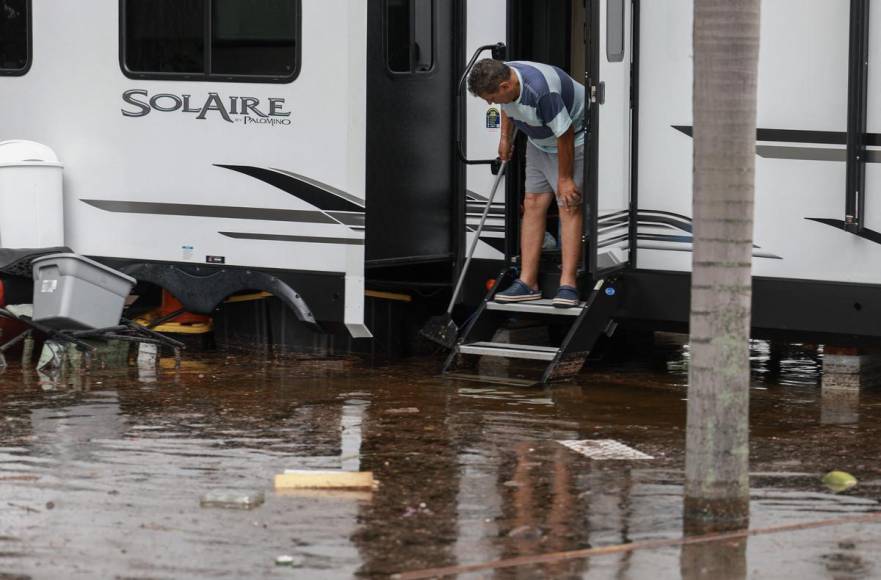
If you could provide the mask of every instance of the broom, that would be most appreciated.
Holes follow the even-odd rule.
[[[483,212],[481,219],[470,246],[465,264],[460,274],[452,296],[445,313],[431,318],[419,332],[422,336],[447,348],[453,348],[458,338],[459,329],[453,320],[451,314],[460,292],[477,244],[496,193],[507,168],[508,160],[502,162]]]

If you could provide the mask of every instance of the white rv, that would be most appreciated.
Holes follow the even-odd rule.
[[[343,322],[353,337],[370,336],[364,324],[365,263],[379,269],[454,261],[458,242],[451,225],[458,211],[454,200],[453,125],[453,3],[430,0],[101,0],[77,3],[60,0],[0,0],[0,140],[29,140],[51,147],[64,167],[64,243],[72,249],[170,290],[191,311],[208,312],[227,295],[246,290],[267,290],[283,299],[304,322]],[[452,274],[441,267],[446,284]]]
[[[507,43],[507,58],[548,62],[583,80],[591,97],[586,197],[585,282],[616,274],[624,285],[617,317],[644,320],[656,325],[687,322],[691,237],[691,1],[685,0],[29,0],[0,0],[0,139],[32,140],[53,148],[64,167],[64,242],[72,249],[169,290],[190,310],[208,312],[227,295],[246,290],[268,290],[290,305],[301,321],[344,323],[353,337],[369,336],[364,320],[365,278],[387,288],[450,288],[493,178],[485,162],[496,156],[498,110],[455,90],[466,64],[479,47]],[[870,0],[767,0],[763,3],[759,90],[754,326],[769,331],[881,336],[881,206],[871,194],[881,194],[881,109],[881,43],[868,32],[881,30],[881,9],[869,10]],[[478,263],[467,285],[466,302],[480,301],[485,282],[517,257],[520,179],[508,179],[506,199],[497,199],[478,247]]]

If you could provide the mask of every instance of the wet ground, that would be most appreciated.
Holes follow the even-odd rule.
[[[674,343],[646,348],[625,362],[602,361],[575,382],[541,390],[445,381],[436,377],[437,359],[376,368],[358,361],[260,361],[244,356],[213,355],[186,362],[181,371],[93,371],[92,376],[53,381],[13,366],[0,379],[0,578],[312,578],[385,577],[395,573],[645,541],[683,538],[681,518],[686,399],[687,348]],[[753,348],[751,529],[824,521],[876,512],[881,491],[881,394],[823,396],[820,387],[816,348],[789,346],[780,362],[770,359],[768,343],[756,342]],[[462,574],[462,578],[837,578],[881,578],[881,523],[845,524],[682,546],[672,545]],[[373,471],[380,484],[375,491],[274,493],[272,476],[297,467]],[[655,457],[640,461],[592,461],[557,442],[572,439],[614,439]],[[265,493],[265,504],[249,511],[200,507],[200,497],[218,489]],[[831,494],[819,481],[831,469],[848,470],[861,483],[845,493]],[[295,567],[276,566],[280,555],[294,556]]]

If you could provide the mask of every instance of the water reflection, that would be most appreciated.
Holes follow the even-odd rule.
[[[836,549],[821,556],[822,563],[830,577],[843,580],[869,578],[874,576],[875,565],[862,556],[856,542],[848,541],[842,541],[837,544]]]
[[[837,389],[823,388],[821,398],[821,413],[820,422],[825,425],[840,425],[855,424],[859,422],[859,414],[860,392],[858,389]]]
[[[32,449],[35,455],[47,456],[59,464],[59,469],[64,469],[67,462],[76,461],[92,461],[96,459],[95,454],[101,450],[100,440],[119,439],[127,431],[127,421],[121,414],[118,394],[114,391],[93,391],[76,404],[55,406],[31,410],[31,431],[34,443]]]
[[[680,572],[682,580],[740,580],[748,577],[747,553],[747,538],[724,540],[684,545],[681,549],[680,564]]]

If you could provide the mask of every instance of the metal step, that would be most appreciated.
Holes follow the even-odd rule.
[[[484,342],[476,342],[474,343],[458,345],[458,352],[464,354],[501,357],[508,358],[538,360],[542,360],[549,361],[554,359],[559,350],[557,347],[550,347],[504,343]]]
[[[582,313],[585,303],[581,302],[579,305],[567,308],[558,308],[554,306],[551,298],[531,301],[506,303],[493,301],[486,302],[486,310],[512,312],[529,313],[550,315],[573,316],[578,316]]]

